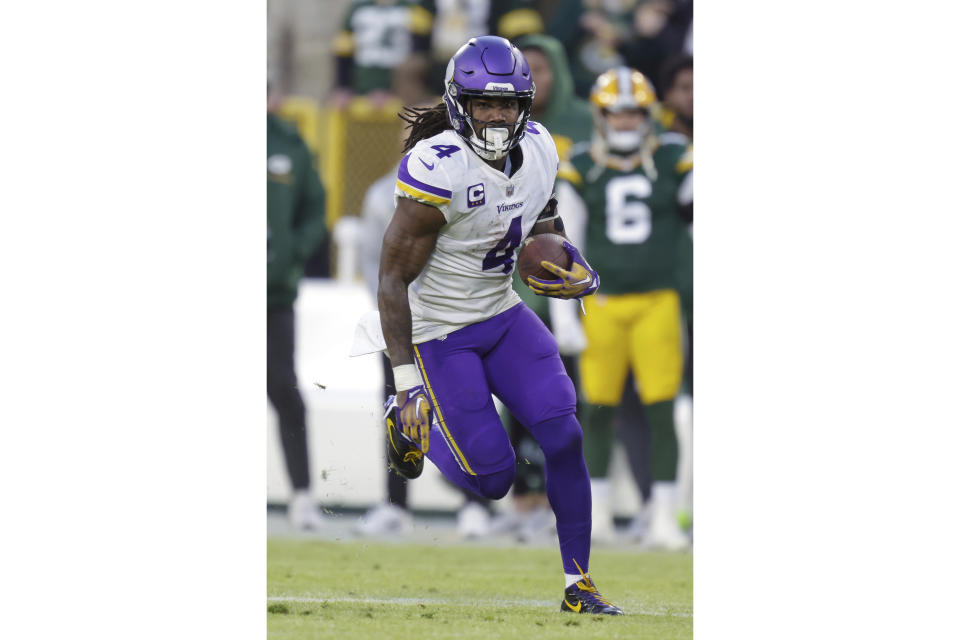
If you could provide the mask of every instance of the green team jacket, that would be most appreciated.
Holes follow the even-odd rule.
[[[304,264],[325,236],[326,232],[324,212],[325,196],[312,156],[293,125],[282,121],[272,114],[267,114],[267,308],[291,306],[297,295],[297,284],[302,275]]]
[[[587,102],[574,95],[574,85],[565,53],[561,42],[550,36],[537,34],[520,37],[515,44],[520,48],[534,47],[543,51],[550,63],[553,74],[553,85],[547,107],[542,113],[532,114],[532,119],[542,124],[551,134],[556,144],[561,161],[566,160],[581,147],[588,147],[593,131],[592,114]],[[514,276],[514,288],[526,304],[549,326],[548,298],[534,294],[520,279],[516,270]]]
[[[692,149],[685,138],[677,134],[661,134],[661,144],[652,154],[654,176],[639,163],[630,169],[618,168],[608,164],[598,164],[590,152],[576,154],[567,165],[561,165],[561,176],[574,186],[588,210],[585,256],[601,276],[600,293],[613,295],[644,292],[667,288],[677,289],[677,251],[683,234],[688,234],[687,226],[679,214],[677,191],[684,177],[692,168]]]

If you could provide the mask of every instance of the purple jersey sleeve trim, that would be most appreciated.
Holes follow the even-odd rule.
[[[398,175],[398,179],[407,184],[417,189],[444,198],[449,199],[453,196],[451,191],[432,186],[422,182],[413,177],[407,169],[407,165],[410,154],[406,154],[403,158],[400,164]]]

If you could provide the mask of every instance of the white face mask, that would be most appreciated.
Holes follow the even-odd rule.
[[[641,146],[644,136],[644,131],[637,129],[625,131],[618,131],[614,130],[608,126],[606,129],[606,142],[610,149],[615,151],[626,152],[632,151],[637,149]]]
[[[510,130],[506,127],[487,127],[483,132],[483,138],[478,137],[475,133],[471,138],[471,142],[473,142],[475,151],[483,158],[489,160],[496,160],[505,156],[509,149]]]

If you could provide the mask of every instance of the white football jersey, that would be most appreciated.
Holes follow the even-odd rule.
[[[528,121],[526,134],[519,144],[523,157],[521,167],[510,176],[491,167],[469,148],[469,144],[451,129],[419,142],[403,159],[398,172],[395,196],[410,198],[438,208],[448,222],[440,230],[435,248],[422,272],[410,285],[408,293],[412,317],[413,343],[417,344],[440,337],[463,327],[489,318],[519,303],[520,299],[513,289],[511,276],[515,265],[517,248],[529,233],[552,195],[559,161],[554,141],[548,131],[538,123]]]

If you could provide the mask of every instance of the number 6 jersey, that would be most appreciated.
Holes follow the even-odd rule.
[[[644,292],[675,287],[676,251],[680,234],[686,233],[686,225],[678,214],[683,182],[692,179],[692,148],[688,139],[676,132],[659,135],[659,147],[652,153],[652,168],[644,167],[639,158],[627,165],[610,161],[594,151],[576,154],[560,168],[559,178],[570,183],[577,196],[572,201],[562,196],[560,200],[561,213],[570,209],[585,208],[587,215],[584,255],[603,277],[601,293],[611,295]],[[562,188],[560,193],[572,195],[570,190]]]
[[[440,230],[435,248],[423,270],[409,287],[408,294],[412,317],[413,343],[417,344],[440,337],[463,327],[489,318],[519,303],[521,298],[513,291],[511,278],[517,248],[530,232],[552,194],[558,166],[558,155],[551,136],[540,123],[528,122],[526,132],[518,147],[522,152],[522,161],[510,176],[493,168],[477,155],[461,137],[449,129],[420,142],[401,160],[394,195],[412,199],[439,208],[447,222]],[[515,149],[508,157],[507,171],[516,166],[517,154]]]

